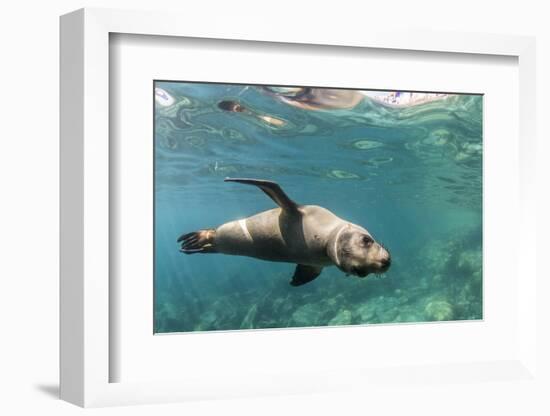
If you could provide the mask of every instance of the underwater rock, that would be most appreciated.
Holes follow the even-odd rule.
[[[211,311],[206,311],[200,314],[199,320],[200,319],[198,323],[194,328],[195,331],[203,331],[208,330],[219,329],[219,322],[217,322],[217,317],[215,312]]]
[[[446,301],[442,300],[435,300],[427,303],[424,311],[426,319],[432,321],[441,321],[452,320],[454,315],[452,305]]]
[[[352,323],[352,314],[349,310],[345,309],[338,312],[338,313],[335,317],[331,319],[328,323],[329,326],[344,325],[348,325]]]
[[[173,319],[178,317],[178,312],[176,306],[171,302],[165,302],[162,306],[159,312],[159,314],[161,314],[168,318],[173,318]]]
[[[401,305],[406,304],[408,304],[410,300],[408,296],[400,296],[399,298],[399,302]]]
[[[457,266],[459,270],[469,274],[472,274],[481,270],[482,264],[482,253],[480,249],[475,250],[470,250],[462,252],[458,257]]]
[[[292,302],[290,297],[285,297],[283,298],[278,298],[273,304],[272,311],[287,319],[290,317],[295,307]],[[287,276],[285,276],[285,284],[286,282]]]
[[[418,314],[418,311],[415,305],[414,307],[401,307],[397,316],[394,318],[393,322],[420,322],[424,321],[424,317]]]
[[[181,328],[181,311],[179,311],[174,303],[167,301],[157,310],[155,318],[157,331],[162,332],[177,331],[180,326]]]
[[[291,304],[286,297],[278,297],[274,299],[273,298],[271,307],[274,312],[279,312],[279,313],[292,306],[291,305]]]
[[[378,322],[383,323],[393,322],[396,318],[398,316],[400,308],[398,299],[394,297],[390,296],[380,296],[375,300],[376,308],[376,315]]]
[[[323,313],[323,311],[319,305],[311,303],[312,304],[306,304],[300,307],[293,313],[289,322],[290,326],[304,326],[304,327],[317,325],[319,323]]]
[[[469,302],[460,299],[454,302],[453,303],[453,320],[463,320],[469,307]]]
[[[478,227],[473,227],[472,229],[459,231],[452,239],[434,241],[424,247],[423,251],[424,255],[422,262],[428,272],[429,281],[425,281],[424,277],[419,280],[420,286],[433,292],[434,288],[439,288],[443,296],[451,296],[453,300],[453,306],[467,297],[480,298],[481,294],[482,274],[482,254],[481,247],[476,244],[472,247],[472,235],[476,238],[480,231]],[[452,314],[456,320],[458,316],[465,316],[460,310],[452,310]]]
[[[392,296],[385,296],[381,295],[371,299],[366,303],[356,309],[356,313],[360,319],[360,323],[384,323],[393,322],[399,313],[400,309],[400,300]]]
[[[201,323],[208,327],[210,327],[216,322],[217,318],[216,314],[212,311],[211,310],[209,311],[205,311],[201,316]]]
[[[339,293],[337,296],[329,298],[326,302],[327,306],[328,306],[334,309],[338,309],[345,302],[345,298],[343,294]]]
[[[372,322],[376,320],[376,307],[374,304],[368,303],[363,305],[362,305],[357,309],[357,313],[360,317],[361,324],[362,323],[368,323]]]
[[[399,314],[399,309],[397,308],[391,308],[387,309],[378,309],[377,312],[377,316],[380,323],[390,323],[395,321]]]
[[[239,311],[236,306],[235,302],[231,298],[226,296],[216,300],[212,305],[212,310],[217,312],[216,318],[218,322],[223,321],[232,321],[239,316]]]
[[[479,320],[483,318],[482,305],[480,300],[478,299],[474,299],[476,300],[471,300],[469,301],[466,309],[467,309],[467,315],[463,318],[466,319],[470,319]]]
[[[254,328],[254,320],[256,316],[257,312],[257,305],[253,305],[248,311],[242,322],[240,326],[241,329],[250,329]]]
[[[450,244],[442,242],[435,242],[426,246],[423,250],[423,260],[430,271],[435,272],[436,275],[445,269],[451,258],[453,254],[454,248],[449,246]]]

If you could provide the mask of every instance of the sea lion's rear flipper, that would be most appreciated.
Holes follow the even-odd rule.
[[[293,286],[300,286],[304,284],[308,283],[312,281],[319,276],[322,270],[322,267],[318,267],[306,265],[298,264],[296,267],[295,272],[290,283]]]
[[[234,182],[258,186],[262,191],[266,194],[278,205],[285,211],[288,213],[294,214],[299,212],[297,204],[288,197],[279,185],[275,182],[264,180],[241,178],[225,178],[224,182]]]
[[[180,251],[186,254],[205,253],[213,253],[217,252],[214,244],[214,240],[216,232],[214,229],[206,229],[181,235],[178,239],[177,242],[181,244]]]

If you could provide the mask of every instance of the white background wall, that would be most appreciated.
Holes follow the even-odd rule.
[[[58,378],[58,54],[58,16],[83,6],[175,10],[188,14],[188,19],[203,19],[207,26],[209,13],[220,13],[235,21],[245,18],[272,19],[281,22],[281,31],[288,25],[326,25],[328,31],[338,30],[339,25],[368,25],[372,22],[383,22],[391,27],[416,27],[443,30],[536,35],[538,43],[538,110],[540,215],[548,211],[548,168],[543,166],[549,153],[547,116],[550,112],[550,32],[545,2],[525,0],[515,2],[466,0],[452,2],[419,0],[361,1],[302,2],[281,0],[270,2],[240,0],[220,2],[202,0],[194,2],[159,0],[90,0],[86,2],[62,0],[13,0],[0,5],[0,70],[2,86],[0,90],[0,180],[2,195],[0,206],[0,315],[1,319],[0,352],[0,413],[7,415],[28,414],[74,414],[82,410],[56,399]],[[224,401],[95,410],[101,415],[146,414],[157,412],[198,415],[215,414],[328,414],[461,414],[550,414],[543,392],[501,383],[482,390],[465,385],[435,386],[388,392],[373,398],[367,390],[361,397],[341,393],[332,395]],[[548,231],[548,219],[540,218],[539,251],[541,259],[549,255],[544,231]],[[538,289],[549,294],[548,283]],[[549,334],[543,335],[547,347]]]

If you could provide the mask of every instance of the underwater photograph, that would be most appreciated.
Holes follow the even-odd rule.
[[[483,96],[479,94],[210,83],[154,80],[154,333],[238,330],[483,320],[482,237],[482,158]]]

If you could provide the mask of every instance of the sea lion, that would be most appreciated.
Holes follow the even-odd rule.
[[[383,246],[376,242],[370,233],[364,228],[340,218],[325,208],[313,205],[298,205],[288,197],[277,183],[265,180],[251,179],[226,178],[224,182],[234,182],[257,186],[275,202],[279,207],[256,214],[247,218],[229,222],[212,229],[205,229],[184,234],[177,239],[181,246],[180,251],[186,254],[205,253],[219,253],[252,257],[269,261],[297,263],[290,285],[299,286],[314,280],[321,272],[324,267],[334,265],[347,274],[364,277],[371,273],[383,273],[389,268],[391,261],[390,254]]]
[[[364,95],[360,91],[356,90],[325,88],[301,87],[270,87],[266,86],[262,89],[279,100],[287,104],[301,109],[314,111],[323,110],[351,109],[355,107],[364,99]]]

